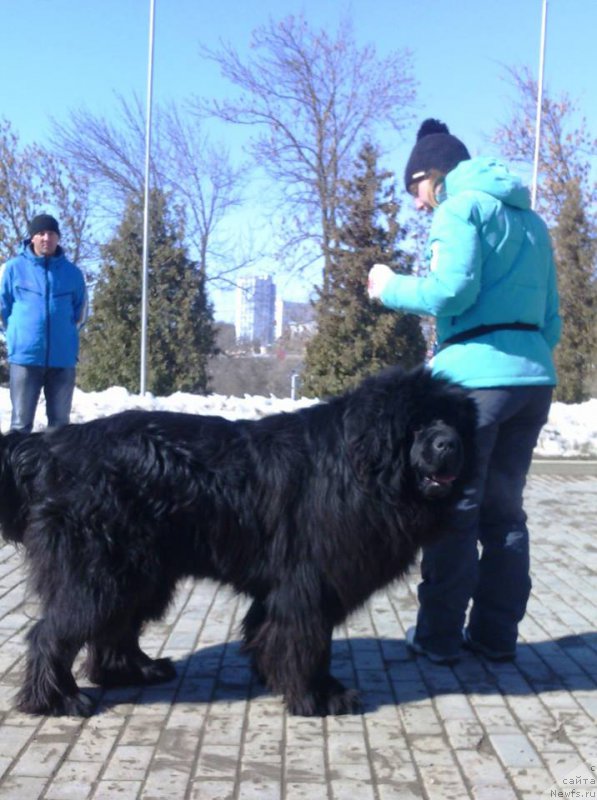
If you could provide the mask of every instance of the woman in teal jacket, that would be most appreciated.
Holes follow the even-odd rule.
[[[538,434],[547,419],[556,378],[552,352],[560,337],[557,283],[549,233],[542,219],[531,209],[528,189],[499,161],[489,158],[471,158],[465,146],[441,123],[432,119],[423,122],[405,171],[406,188],[414,197],[417,210],[433,211],[428,250],[429,271],[421,276],[394,274],[386,265],[374,265],[369,274],[369,295],[388,307],[436,317],[437,351],[431,362],[432,371],[470,388],[478,404],[478,474],[453,515],[453,533],[423,553],[417,625],[405,634],[410,649],[438,663],[452,663],[459,658],[461,645],[497,660],[512,659],[515,653],[519,622],[523,618],[530,591],[528,533],[522,495]],[[470,599],[472,604],[466,625],[466,614]]]

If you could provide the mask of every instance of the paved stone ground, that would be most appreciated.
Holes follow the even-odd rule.
[[[212,583],[184,584],[166,620],[149,628],[143,642],[149,653],[174,657],[180,674],[175,682],[152,690],[90,691],[100,700],[99,714],[88,720],[28,717],[15,712],[10,703],[22,676],[25,633],[36,610],[33,599],[26,597],[21,557],[10,545],[0,548],[0,799],[5,800],[184,800],[303,800],[452,800],[501,800],[597,796],[597,588],[595,583],[597,498],[595,477],[578,469],[567,475],[537,468],[526,489],[533,544],[534,587],[516,663],[497,666],[469,654],[455,667],[438,667],[408,655],[402,635],[415,618],[416,569],[408,581],[379,594],[335,636],[334,672],[362,690],[366,712],[352,717],[309,719],[287,717],[279,700],[253,685],[246,660],[239,654],[238,625],[245,603]]]

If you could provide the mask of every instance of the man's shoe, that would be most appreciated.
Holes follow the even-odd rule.
[[[516,655],[515,650],[509,651],[502,651],[493,649],[473,640],[470,635],[468,629],[464,629],[463,634],[463,647],[472,652],[481,655],[489,660],[496,662],[506,662],[514,660]]]
[[[459,654],[445,655],[430,651],[417,643],[415,638],[416,634],[416,626],[412,626],[405,632],[405,641],[408,648],[417,655],[424,656],[434,664],[443,665],[448,665],[457,663],[460,659]]]

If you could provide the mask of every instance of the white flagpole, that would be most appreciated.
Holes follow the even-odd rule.
[[[532,186],[531,206],[534,210],[536,207],[540,149],[541,129],[541,121],[543,90],[543,84],[545,49],[546,28],[547,14],[547,0],[543,0],[542,18],[540,48],[539,74],[538,79],[537,106],[535,132],[535,143]]]
[[[145,153],[145,184],[143,222],[142,287],[141,310],[141,346],[140,369],[140,394],[144,395],[146,391],[147,359],[148,276],[149,224],[150,172],[151,136],[152,92],[153,74],[154,30],[155,6],[155,0],[150,0],[149,37],[149,49],[147,83]]]

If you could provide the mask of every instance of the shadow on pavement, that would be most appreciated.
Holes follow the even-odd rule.
[[[525,696],[551,692],[595,691],[597,670],[597,632],[587,632],[582,634],[519,645],[516,661],[507,663],[494,663],[465,651],[460,662],[450,667],[434,665],[424,658],[411,656],[403,639],[354,638],[333,640],[332,673],[351,688],[359,688],[365,712],[371,712],[383,706],[410,703],[448,694],[460,694]],[[240,642],[235,641],[201,649],[174,663],[179,675],[170,683],[157,686],[125,688],[103,692],[96,688],[83,689],[99,701],[99,711],[128,702],[139,704],[216,703],[240,702],[269,693],[253,677],[248,660],[240,651]]]

